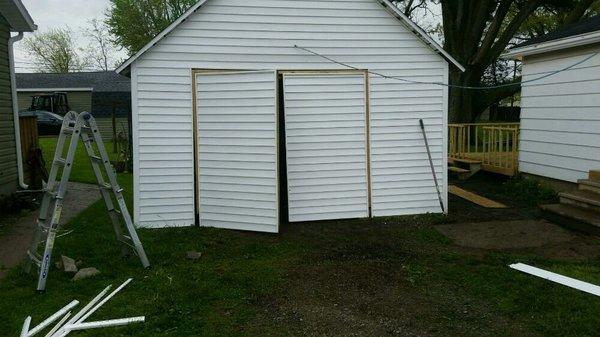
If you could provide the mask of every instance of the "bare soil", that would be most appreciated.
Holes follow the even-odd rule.
[[[33,238],[33,234],[39,212],[35,210],[20,216],[12,216],[0,219],[1,225],[4,229],[2,236],[0,236],[0,281],[6,274],[8,269],[12,268],[21,263],[26,256],[29,247]],[[70,182],[69,185],[61,218],[61,224],[66,223],[99,199],[100,195],[96,186],[87,184]]]

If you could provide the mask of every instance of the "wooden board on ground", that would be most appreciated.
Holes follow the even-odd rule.
[[[474,193],[460,188],[454,185],[449,185],[449,193],[453,194],[483,207],[490,208],[507,208],[507,206]]]

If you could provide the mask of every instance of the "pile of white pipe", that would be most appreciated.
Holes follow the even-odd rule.
[[[112,285],[108,286],[79,311],[73,316],[71,310],[78,305],[80,301],[74,300],[30,330],[31,316],[26,318],[22,329],[20,337],[29,337],[37,334],[58,320],[58,321],[48,332],[45,337],[62,337],[67,335],[73,331],[119,326],[135,323],[144,322],[145,316],[134,317],[88,322],[84,322],[88,318],[108,301],[128,284],[132,281],[131,277],[112,292],[106,296]]]

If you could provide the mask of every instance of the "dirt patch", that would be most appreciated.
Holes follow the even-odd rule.
[[[516,249],[523,248],[540,247],[545,245],[566,242],[573,240],[576,236],[568,231],[548,222],[541,220],[515,220],[513,221],[495,221],[472,223],[464,223],[435,226],[437,230],[449,238],[456,244],[460,246],[466,247],[490,249]]]
[[[494,221],[471,223],[461,223],[435,226],[436,230],[450,239],[457,245],[463,247],[487,250],[507,250],[528,253],[541,257],[560,260],[583,260],[600,258],[600,239],[573,232],[551,223],[543,220],[515,220],[513,221]]]
[[[460,336],[536,336],[494,312],[485,304],[450,292],[426,288],[407,279],[407,273],[402,264],[391,264],[380,261],[364,261],[362,262],[326,263],[321,265],[303,266],[295,270],[288,277],[284,292],[263,305],[269,309],[263,311],[256,321],[256,334],[271,335],[273,330],[279,336]],[[486,327],[485,332],[473,327],[479,324]]]
[[[33,233],[39,213],[36,210],[20,217],[7,218],[2,220],[2,224],[5,230],[3,234],[0,238],[0,280],[4,277],[8,269],[15,267],[26,257],[26,252],[30,245],[33,238]],[[99,199],[100,195],[97,187],[94,185],[70,182],[69,185],[61,218],[61,224],[66,223]]]

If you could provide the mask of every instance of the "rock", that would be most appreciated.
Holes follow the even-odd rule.
[[[190,260],[197,260],[201,258],[202,257],[202,253],[201,252],[193,251],[188,251],[186,254],[186,258]]]
[[[61,258],[62,267],[65,272],[70,273],[77,273],[78,271],[75,260],[66,256],[62,255]]]
[[[93,267],[88,267],[90,268],[84,268],[78,271],[73,278],[73,281],[75,281],[91,277],[96,275],[100,273],[100,271]]]

